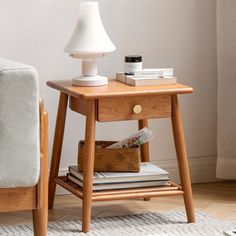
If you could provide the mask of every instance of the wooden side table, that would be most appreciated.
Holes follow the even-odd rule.
[[[49,208],[52,209],[54,201],[56,184],[58,184],[77,196],[82,199],[82,232],[88,232],[90,227],[92,201],[99,201],[138,198],[143,198],[147,200],[152,197],[176,195],[183,195],[187,216],[188,222],[195,222],[190,175],[187,157],[183,130],[177,95],[182,94],[192,93],[193,89],[187,86],[179,84],[174,85],[146,86],[132,87],[116,81],[110,81],[107,86],[97,87],[78,87],[72,86],[71,81],[48,81],[47,85],[55,89],[60,91],[60,96],[56,123],[49,182]],[[95,127],[96,121],[102,122],[128,120],[138,120],[138,127],[140,129],[148,125],[147,119],[154,118],[165,118],[171,116],[176,151],[181,182],[182,187],[172,182],[171,186],[117,190],[93,192],[93,179],[94,163],[95,141]],[[60,162],[64,131],[66,117],[68,98],[70,102],[70,108],[74,111],[86,116],[85,146],[84,171],[84,185],[83,189],[66,179],[66,176],[58,177],[59,166]],[[149,146],[147,144],[142,147],[141,153],[142,161],[149,161]]]

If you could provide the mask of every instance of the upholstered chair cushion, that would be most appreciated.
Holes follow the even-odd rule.
[[[40,162],[39,126],[39,100],[37,71],[33,67],[19,63],[0,58],[0,188],[25,187],[33,186],[37,183],[39,178]]]

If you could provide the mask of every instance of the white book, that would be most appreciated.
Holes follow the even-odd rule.
[[[94,172],[93,182],[94,184],[99,183],[117,183],[145,181],[166,180],[170,179],[168,178],[169,173],[168,172],[151,163],[147,162],[142,162],[141,165],[140,172],[136,173],[130,172]],[[69,166],[69,173],[76,177],[78,179],[82,181],[83,181],[83,172],[78,172],[78,170],[77,166]]]
[[[177,83],[177,78],[175,77],[168,77],[150,76],[146,77],[130,76],[126,76],[126,84],[128,84],[134,86],[156,85],[160,85],[175,84]]]
[[[117,72],[116,75],[116,80],[121,82],[125,83],[126,77],[125,73],[123,72]]]
[[[93,186],[93,190],[97,191],[98,190],[105,190],[120,189],[137,188],[142,187],[146,187],[165,186],[170,186],[169,180],[162,180],[158,181],[148,181],[136,182],[114,183],[98,184],[94,184]],[[72,175],[68,173],[67,177],[68,179],[77,184],[81,187],[83,187],[83,182]]]
[[[138,71],[133,74],[139,76],[149,75],[153,75],[161,77],[172,77],[174,76],[174,72],[173,68],[159,68],[155,69],[143,69],[142,71]]]

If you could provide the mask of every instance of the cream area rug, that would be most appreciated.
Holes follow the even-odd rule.
[[[83,235],[92,236],[148,236],[150,235],[165,236],[222,236],[224,231],[236,229],[236,222],[224,221],[211,218],[201,211],[196,212],[197,223],[186,224],[186,217],[184,211],[174,211],[176,212],[152,213],[148,213],[133,215],[115,217],[97,218],[92,220],[90,232],[86,234],[81,232],[81,220],[75,218],[53,222],[49,222],[48,229],[48,236],[73,236],[77,235],[79,236]],[[16,226],[6,226],[0,227],[0,235],[24,236],[33,235],[32,225],[18,225]]]

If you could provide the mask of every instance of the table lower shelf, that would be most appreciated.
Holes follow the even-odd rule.
[[[164,196],[179,195],[183,195],[184,193],[182,190],[181,186],[171,182],[170,186],[148,187],[142,188],[122,189],[116,190],[112,190],[94,191],[92,194],[92,200],[95,201],[122,200],[123,199],[142,198],[146,198]],[[61,176],[54,179],[56,183],[75,195],[80,198],[83,199],[83,191],[81,187],[69,180],[68,180],[66,176]]]

